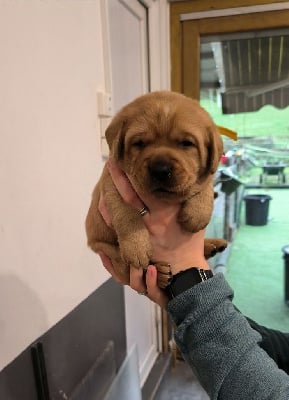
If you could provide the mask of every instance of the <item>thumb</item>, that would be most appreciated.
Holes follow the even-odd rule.
[[[146,278],[146,283],[148,295],[149,298],[160,306],[160,307],[165,308],[169,300],[164,291],[157,286],[157,270],[155,266],[153,265],[149,265],[147,269]]]

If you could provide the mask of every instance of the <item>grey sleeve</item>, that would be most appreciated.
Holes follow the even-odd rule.
[[[263,399],[282,400],[289,400],[289,376],[277,367],[276,363],[258,346],[261,336],[251,328],[247,321],[232,305],[233,292],[225,280],[223,274],[216,274],[214,277],[197,285],[178,296],[168,303],[167,309],[176,326],[175,336],[176,342],[185,359],[198,377],[202,385],[212,399],[225,400],[259,400]]]

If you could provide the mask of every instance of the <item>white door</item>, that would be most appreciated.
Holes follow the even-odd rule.
[[[118,111],[121,107],[141,94],[146,93],[149,89],[148,39],[147,24],[147,9],[137,0],[108,0],[108,15],[111,55],[112,85],[112,95],[114,112]],[[139,359],[139,368],[141,384],[143,384],[158,354],[157,337],[157,316],[158,310],[148,299],[135,293],[131,289],[126,287],[125,290],[125,302],[127,342],[128,352],[136,345]]]

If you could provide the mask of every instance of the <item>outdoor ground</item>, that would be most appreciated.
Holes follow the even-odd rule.
[[[233,288],[235,292],[235,303],[240,310],[246,315],[260,323],[269,327],[289,332],[289,308],[284,301],[284,263],[282,247],[289,244],[289,189],[266,189],[251,189],[246,191],[246,194],[263,194],[270,195],[272,199],[269,204],[269,213],[267,226],[254,226],[246,225],[245,220],[245,204],[243,204],[241,218],[241,224],[238,230],[228,259],[226,277]]]

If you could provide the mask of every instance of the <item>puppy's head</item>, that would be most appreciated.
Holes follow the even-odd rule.
[[[219,132],[207,112],[201,108],[198,102],[180,94],[172,92],[161,91],[147,94],[138,98],[123,108],[114,118],[106,131],[106,138],[112,155],[120,164],[122,168],[129,176],[133,185],[139,193],[146,192],[162,198],[180,201],[198,192],[206,182],[210,179],[217,169],[219,161],[223,151],[223,145]]]

